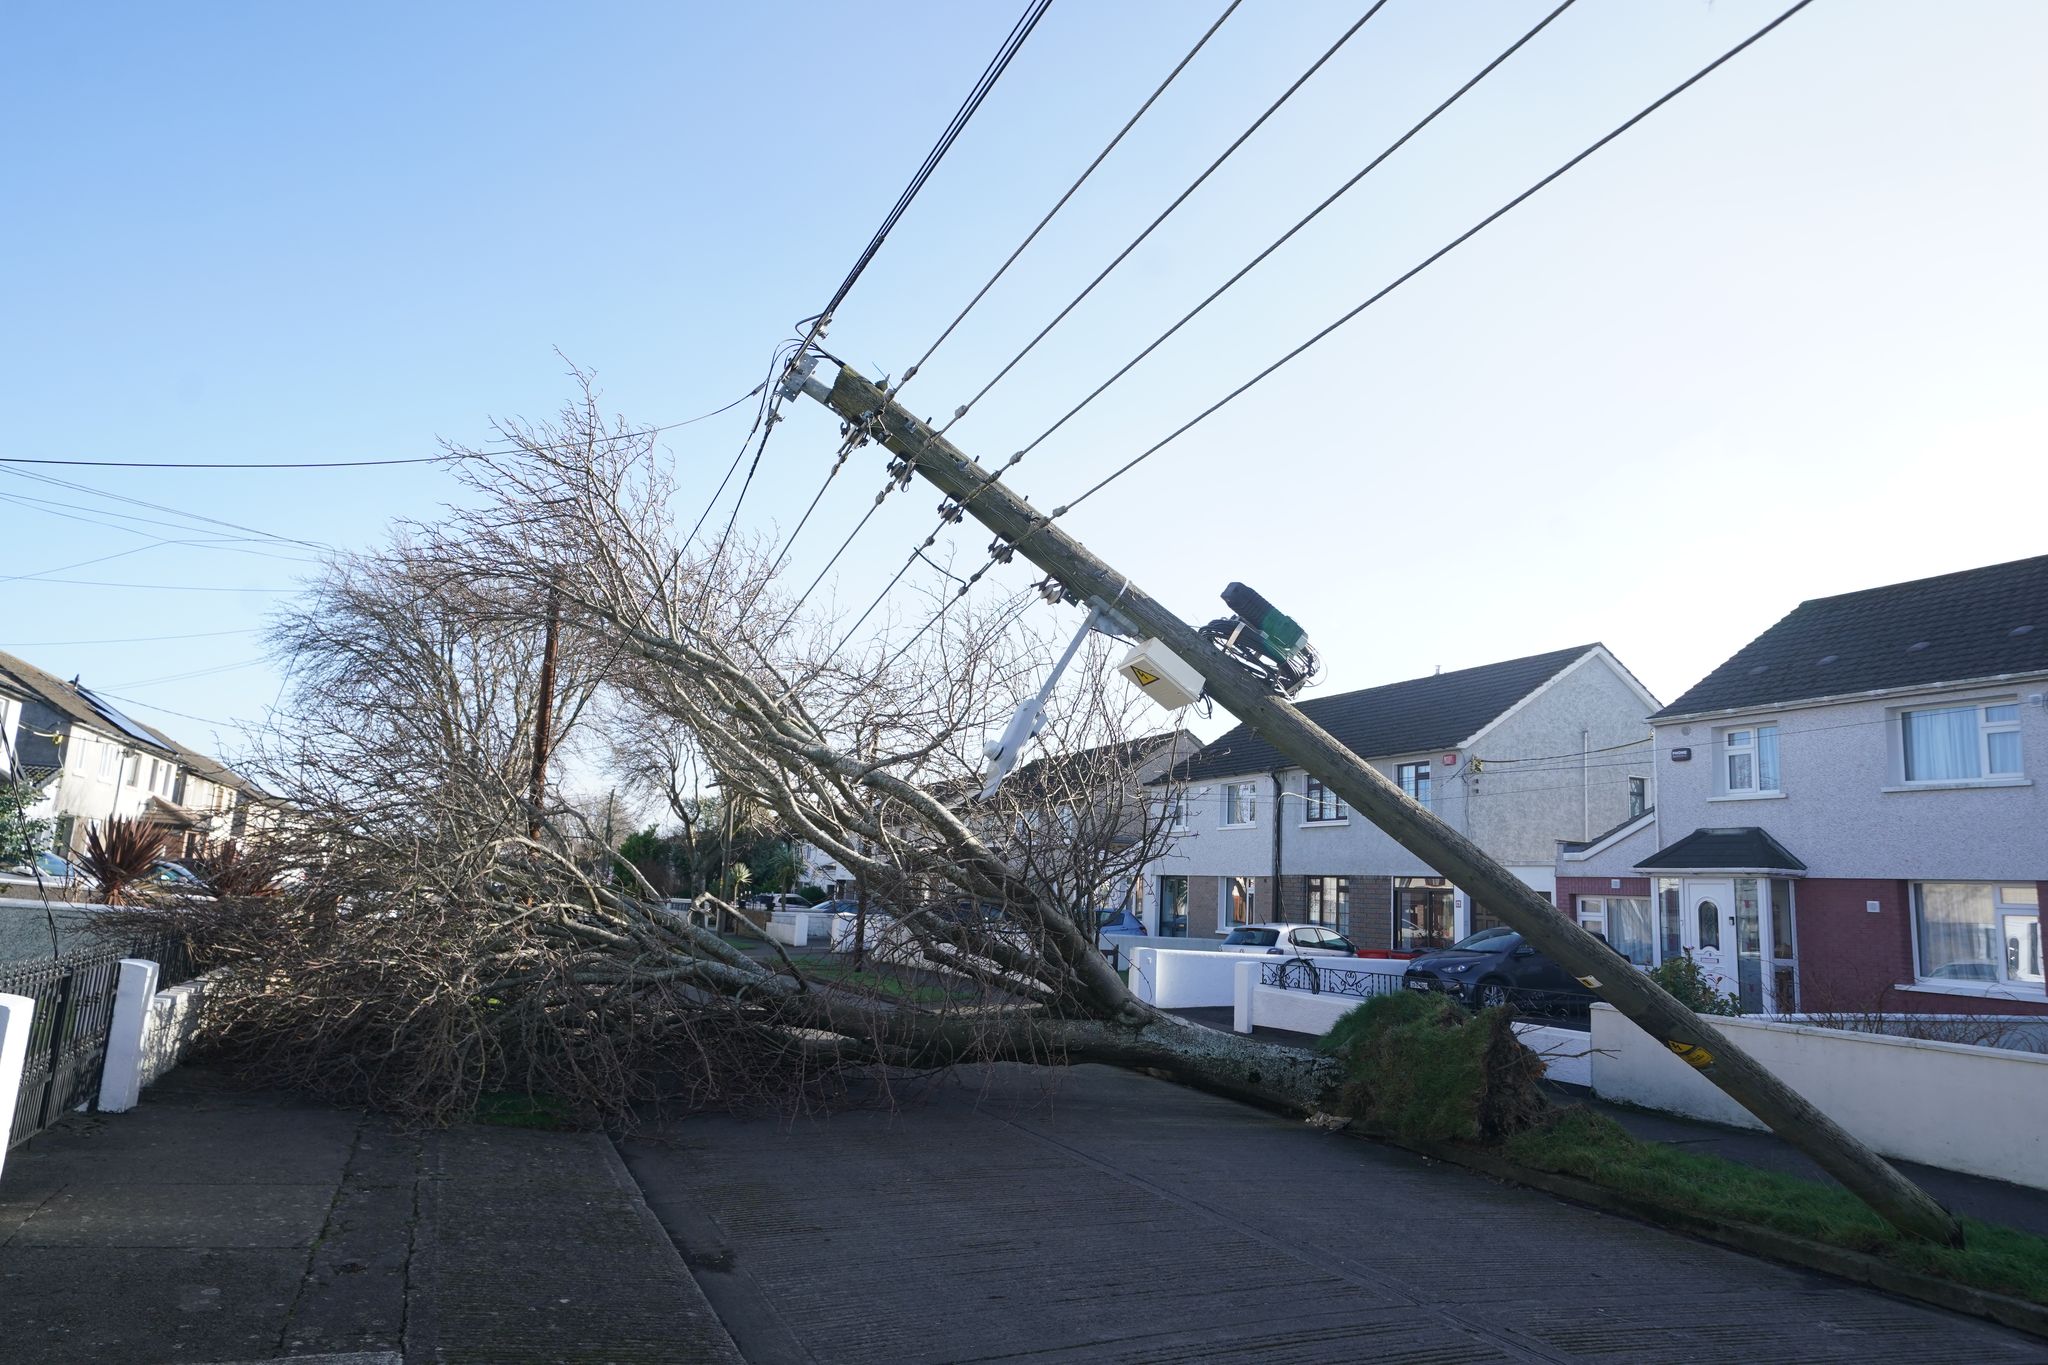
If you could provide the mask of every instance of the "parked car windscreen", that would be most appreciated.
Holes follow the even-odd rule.
[[[1475,932],[1452,946],[1453,950],[1468,950],[1494,952],[1518,946],[1520,941],[1518,932],[1504,926],[1495,926]]]
[[[1278,939],[1278,931],[1270,929],[1235,929],[1229,934],[1225,941],[1225,946],[1274,946]]]

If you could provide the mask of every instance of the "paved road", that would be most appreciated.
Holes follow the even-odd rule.
[[[426,1136],[406,1134],[384,1120],[289,1097],[224,1089],[202,1069],[184,1067],[149,1090],[130,1114],[74,1117],[9,1155],[0,1183],[0,1364],[240,1362],[281,1358],[431,1365],[509,1365],[513,1362],[738,1362],[729,1339],[602,1135],[465,1127]]]
[[[1145,1363],[1248,1361],[1968,1362],[2048,1361],[2048,1345],[1971,1319],[1962,1319],[1491,1182],[1359,1139],[1329,1134],[1169,1084],[1094,1066],[1056,1075],[1006,1066],[941,1084],[900,1112],[858,1111],[800,1123],[708,1116],[666,1125],[621,1144],[629,1167],[751,1365],[1000,1361]]]

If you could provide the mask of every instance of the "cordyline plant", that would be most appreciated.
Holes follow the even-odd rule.
[[[1138,1000],[1096,946],[1091,910],[1161,850],[1164,818],[1135,766],[1157,758],[1159,723],[1098,664],[1057,695],[1034,773],[991,804],[974,801],[983,740],[1042,679],[1050,648],[1021,627],[1021,597],[989,610],[964,601],[894,648],[834,649],[834,624],[797,615],[756,545],[682,543],[651,433],[603,422],[588,392],[554,424],[506,429],[511,452],[458,456],[479,504],[439,525],[409,527],[387,553],[337,563],[275,635],[295,680],[278,734],[252,766],[294,809],[286,827],[304,876],[276,897],[189,902],[173,911],[204,963],[225,970],[207,1025],[216,1044],[258,1078],[363,1100],[431,1122],[464,1116],[488,1090],[543,1092],[584,1120],[618,1120],[637,1102],[796,1107],[838,1094],[847,1078],[1003,1060],[1127,1065],[1309,1113],[1343,1080],[1336,1060],[1197,1027]],[[691,914],[659,897],[564,804],[549,802],[540,839],[529,838],[532,724],[543,624],[552,598],[562,617],[555,734],[586,761],[617,759],[582,728],[600,710],[612,735],[644,736],[639,770],[716,774],[720,805],[767,811],[782,835],[811,844],[857,876],[887,920],[885,960],[865,972],[810,970],[771,945],[744,953],[702,926],[724,904],[700,892]]]
[[[168,835],[164,827],[128,817],[112,817],[98,827],[88,831],[86,848],[79,864],[96,881],[103,900],[110,905],[123,904],[131,898],[133,888],[148,878],[165,849]]]
[[[272,897],[282,893],[285,868],[274,850],[252,852],[230,841],[214,853],[186,860],[186,865],[199,879],[208,893],[218,898],[245,899]]]

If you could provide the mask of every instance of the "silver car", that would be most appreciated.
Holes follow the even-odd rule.
[[[1234,926],[1219,947],[1219,952],[1252,955],[1320,956],[1356,957],[1360,952],[1351,941],[1332,930],[1316,925],[1275,923]]]

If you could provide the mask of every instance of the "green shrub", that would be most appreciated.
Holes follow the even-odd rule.
[[[1688,950],[1684,955],[1667,959],[1650,972],[1649,976],[1680,1002],[1698,1015],[1735,1016],[1742,1012],[1736,996],[1718,993]]]
[[[1549,1108],[1539,1086],[1543,1076],[1543,1062],[1515,1038],[1510,1010],[1498,1009],[1471,1014],[1443,996],[1413,992],[1374,998],[1340,1018],[1320,1045],[1346,1062],[1349,1079],[1337,1098],[1340,1111],[1381,1132],[1413,1141],[1489,1141],[1530,1126]]]

